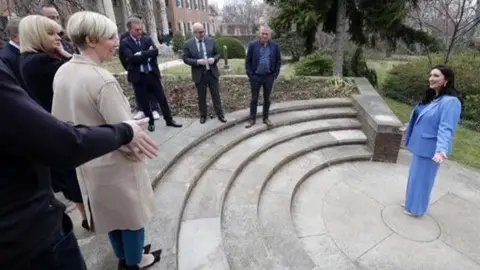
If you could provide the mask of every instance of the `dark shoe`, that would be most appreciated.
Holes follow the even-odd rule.
[[[254,125],[255,125],[256,122],[253,120],[249,120],[246,126],[244,127],[246,128],[250,128]]]
[[[206,116],[201,116],[200,119],[200,123],[203,124],[206,122]]]
[[[268,118],[264,119],[263,118],[263,123],[267,125],[268,128],[270,128],[274,125],[273,124]]]
[[[155,125],[153,124],[149,124],[148,126],[148,130],[151,132],[155,131]]]
[[[82,220],[81,226],[88,231],[90,231],[90,227],[87,220]]]
[[[178,128],[182,127],[182,125],[177,123],[173,120],[172,120],[168,122],[167,121],[166,125],[172,127]]]
[[[126,263],[124,259],[120,259],[118,265],[117,270],[123,270],[127,267]],[[147,254],[150,253],[151,245],[152,244],[149,244],[143,247],[143,254]]]
[[[222,115],[220,116],[218,116],[219,121],[223,123],[226,123],[227,122],[226,118]]]

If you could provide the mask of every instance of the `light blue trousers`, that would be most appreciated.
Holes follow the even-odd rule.
[[[413,154],[412,162],[410,168],[409,176],[406,194],[405,210],[415,215],[420,216],[424,215],[428,208],[431,194],[440,164],[436,163],[430,158],[421,157]]]

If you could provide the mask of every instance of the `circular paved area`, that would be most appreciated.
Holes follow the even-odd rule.
[[[436,220],[429,215],[426,215],[422,217],[412,217],[405,214],[403,207],[396,205],[388,205],[382,211],[382,218],[386,225],[395,233],[409,240],[420,242],[430,242],[436,240],[440,236],[441,230],[439,225]]]
[[[431,204],[427,215],[420,218],[411,217],[404,214],[401,205],[403,203],[408,172],[409,155],[403,150],[398,164],[367,162],[350,163],[331,167],[314,175],[304,182],[293,199],[292,215],[297,231],[297,235],[302,241],[306,250],[315,261],[315,265],[322,265],[327,269],[355,269],[359,268],[372,269],[480,269],[480,178],[476,172],[468,171],[452,162],[442,167],[433,192]],[[308,214],[316,217],[306,218]]]

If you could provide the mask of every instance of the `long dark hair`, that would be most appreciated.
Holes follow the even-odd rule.
[[[432,102],[435,98],[439,98],[445,95],[457,97],[461,103],[463,111],[465,100],[465,98],[463,94],[455,88],[455,77],[454,73],[452,69],[444,65],[437,65],[431,69],[438,69],[444,76],[447,83],[438,93],[434,89],[430,88],[426,89],[425,95],[420,104],[426,105]]]

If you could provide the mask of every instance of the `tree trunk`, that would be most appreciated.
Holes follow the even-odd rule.
[[[154,12],[153,0],[144,0],[146,12],[145,13],[145,21],[147,25],[148,32],[154,43],[157,48],[160,47],[160,42],[159,44],[158,38],[156,22]]]
[[[160,8],[160,14],[161,18],[162,30],[163,35],[167,35],[169,34],[169,30],[167,14],[166,0],[156,0]]]
[[[124,26],[123,26],[125,30],[129,30],[126,27],[126,23],[128,20],[128,19],[132,14],[132,7],[130,3],[130,0],[122,0],[121,2],[123,11],[124,19]]]
[[[335,63],[334,76],[343,77],[343,73],[344,51],[346,31],[346,0],[337,0],[337,11],[336,30],[335,43],[336,47],[335,56]]]

